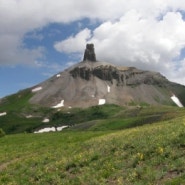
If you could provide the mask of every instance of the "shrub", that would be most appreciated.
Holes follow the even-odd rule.
[[[0,137],[2,137],[6,135],[4,131],[2,131],[4,130],[0,128]]]

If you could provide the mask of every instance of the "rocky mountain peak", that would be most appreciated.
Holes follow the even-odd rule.
[[[180,99],[183,104],[185,104],[184,91],[185,93],[185,87],[171,82],[159,73],[151,71],[146,71],[138,69],[134,67],[118,66],[109,63],[96,60],[96,57],[93,44],[87,44],[85,49],[83,61],[72,66],[64,71],[41,83],[36,86],[31,90],[33,94],[32,98],[30,99],[30,103],[56,108],[61,107],[88,107],[107,103],[109,104],[128,105],[133,102],[138,104],[142,102],[155,105],[160,104],[170,105],[173,103],[170,97],[174,94]]]
[[[96,61],[96,57],[94,49],[94,44],[90,43],[92,44],[87,44],[86,47],[84,54],[84,58],[83,61],[90,61],[95,62]]]

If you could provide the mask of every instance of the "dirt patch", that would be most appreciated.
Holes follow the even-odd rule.
[[[10,165],[17,162],[18,161],[22,159],[20,158],[14,158],[16,159],[12,159],[11,161],[6,162],[2,164],[0,164],[0,172],[2,172],[4,170]]]

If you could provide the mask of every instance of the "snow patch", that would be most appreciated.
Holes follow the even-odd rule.
[[[111,86],[107,85],[107,92],[110,93],[110,87]]]
[[[33,89],[32,88],[32,92],[36,92],[42,90],[42,87],[40,86],[38,87],[37,87]]]
[[[34,132],[34,133],[38,133],[51,132],[61,131],[65,128],[70,127],[68,126],[62,126],[58,127],[54,128],[56,127],[47,127]]]
[[[56,131],[55,127],[46,127],[48,128],[44,128],[34,132],[34,133],[38,133],[51,132],[51,131],[55,132]]]
[[[106,103],[106,100],[104,99],[99,99],[99,101],[98,105],[102,105]]]
[[[59,108],[64,106],[64,100],[60,100],[62,101],[58,104],[54,106],[51,107],[53,108]]]
[[[174,94],[171,98],[174,103],[179,107],[183,107],[183,106],[179,99],[178,100],[178,96],[177,98]]]
[[[0,116],[4,116],[8,114],[6,112],[2,112],[1,114],[0,112]]]
[[[58,78],[62,75],[59,74],[57,74],[56,77]]]
[[[65,128],[68,128],[68,126],[63,126],[55,128],[58,130],[56,131],[61,131]]]
[[[47,123],[51,121],[47,118],[46,118],[45,119],[44,118],[42,122],[44,123]]]
[[[32,118],[34,116],[30,115],[27,115],[26,118]]]

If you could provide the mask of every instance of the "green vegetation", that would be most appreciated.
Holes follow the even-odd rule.
[[[78,123],[78,118],[73,120],[77,123],[72,127],[69,129],[71,130],[86,130],[97,131],[116,130],[125,129],[143,125],[146,124],[150,124],[156,122],[168,120],[176,117],[184,115],[184,110],[176,107],[164,106],[145,106],[141,107],[139,106],[121,107],[113,105],[106,105],[99,107],[98,111],[102,113],[99,115],[105,115],[105,111],[107,115],[106,119],[100,117],[96,119],[92,119],[94,118],[88,115],[84,109],[84,113],[79,117],[84,120],[80,120]],[[96,107],[87,109],[92,113],[91,110],[96,108]],[[83,114],[87,116],[85,117],[90,119],[84,119]],[[96,113],[94,112],[93,112],[94,115]]]
[[[20,91],[20,92],[9,96],[3,99],[2,100],[0,108],[0,111],[2,111],[6,110],[7,112],[12,111],[20,111],[20,110],[28,108],[28,106],[31,106],[28,104],[28,100],[31,98],[32,94],[30,91],[31,90],[23,90],[25,91]]]
[[[28,101],[32,94],[27,90],[1,100],[0,112],[7,112],[7,115],[0,117],[0,149],[0,184],[5,185],[38,185],[42,184],[47,185],[69,185],[79,185],[83,184],[87,185],[112,184],[140,185],[147,184],[155,185],[159,184],[170,185],[178,185],[185,184],[185,113],[185,109],[172,106],[153,106],[143,103],[137,104],[133,102],[124,108],[116,105],[110,105],[96,106],[85,109],[76,108],[72,109],[61,109],[61,111],[29,104]],[[38,134],[29,133],[41,127],[65,125],[71,125],[71,127],[61,132]],[[50,119],[50,123],[43,123],[42,120],[46,117]],[[26,118],[27,115],[32,115],[32,118]]]
[[[59,126],[66,125],[73,126],[69,129],[74,130],[100,130],[116,130],[134,127],[146,124],[150,124],[154,122],[167,120],[177,116],[183,114],[182,110],[176,107],[164,106],[150,106],[144,103],[138,105],[134,103],[126,107],[122,107],[115,105],[110,105],[96,106],[84,109],[80,108],[67,109],[63,108],[59,111],[55,109],[41,107],[36,105],[29,104],[28,101],[32,94],[28,91],[24,91],[6,98],[1,104],[0,108],[0,112],[7,112],[7,116],[0,116],[0,126],[7,134],[22,133],[26,132],[30,133],[41,128],[53,126]],[[42,122],[44,118],[49,118],[51,122],[45,123]],[[27,118],[30,114],[32,117]],[[10,103],[14,101],[14,104]]]
[[[25,91],[20,91],[19,93],[9,96],[1,100],[0,105],[0,112],[5,112],[8,114],[5,116],[1,116],[0,119],[0,128],[1,128],[8,134],[26,132],[31,132],[35,129],[42,125],[42,121],[44,116],[46,116],[50,114],[50,110],[49,108],[45,108],[35,105],[29,104],[28,101],[32,95],[32,93],[28,90],[23,90]],[[34,116],[28,119],[25,117],[30,115]]]
[[[136,185],[151,184],[178,185],[185,184],[185,121],[185,116],[182,115],[172,119],[129,129],[122,130],[96,131],[66,131],[54,133],[38,134],[27,134],[7,135],[0,139],[0,184],[4,185],[13,184],[17,185],[34,184],[70,185],[93,184],[125,184]]]
[[[4,131],[2,131],[4,130],[0,128],[0,138],[6,135]]]
[[[106,104],[108,105],[99,106],[95,106],[88,108],[84,109],[78,108],[71,109],[69,113],[69,110],[62,110],[64,111],[54,113],[51,117],[51,119],[55,124],[60,123],[64,123],[73,125],[88,121],[100,119],[107,119],[113,116],[118,112],[124,109],[125,108],[116,105],[112,105]]]
[[[5,98],[0,101],[0,112],[7,112],[6,116],[0,116],[0,127],[8,134],[22,133],[26,132],[31,133],[41,128],[53,126],[60,126],[65,125],[74,126],[69,129],[74,130],[111,130],[116,130],[134,127],[146,124],[150,124],[154,122],[167,120],[177,116],[183,114],[181,110],[174,106],[163,106],[157,107],[148,105],[144,102],[136,103],[138,102],[131,102],[127,107],[122,107],[115,105],[110,105],[96,106],[85,109],[79,108],[74,108],[70,109],[66,108],[62,108],[61,111],[54,109],[43,107],[36,105],[30,104],[29,101],[33,94],[31,93],[30,89],[27,89],[15,94]],[[45,123],[41,122],[47,117],[51,122]]]

